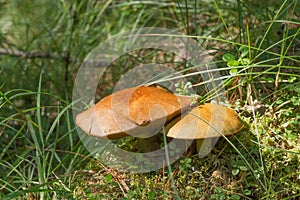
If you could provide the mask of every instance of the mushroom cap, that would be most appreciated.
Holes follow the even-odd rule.
[[[220,137],[221,136],[214,128],[220,131],[224,135],[231,135],[240,131],[244,127],[240,120],[236,112],[229,108],[219,105],[210,103],[206,103],[206,104],[198,106],[194,108],[181,119],[175,120],[169,124],[168,123],[167,129],[169,129],[167,135],[169,137],[183,139],[199,139]]]
[[[85,132],[95,137],[101,138],[106,137],[109,139],[116,139],[130,135],[139,136],[143,134],[150,135],[157,132],[163,127],[165,123],[189,108],[192,102],[191,97],[183,96],[177,96],[170,92],[160,87],[148,86],[140,86],[131,88],[123,89],[103,98],[95,105],[87,110],[80,113],[76,116],[76,124]]]

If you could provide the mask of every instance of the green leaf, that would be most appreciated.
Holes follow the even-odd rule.
[[[230,75],[236,75],[238,71],[237,68],[233,68],[229,71]]]
[[[291,76],[288,81],[290,82],[288,83],[293,83],[297,78],[293,76]]]
[[[148,198],[149,200],[153,200],[155,197],[155,193],[152,191],[151,190],[148,194]]]
[[[240,196],[236,194],[232,194],[231,197],[231,198],[235,200],[239,200],[241,197]]]
[[[244,65],[249,65],[251,62],[252,61],[248,58],[245,58],[241,59],[241,64]]]
[[[235,168],[237,169],[234,169],[233,168],[232,173],[235,177],[238,173],[239,175],[239,169]]]
[[[247,167],[243,166],[241,166],[238,168],[242,171],[247,171],[248,170]]]
[[[191,163],[192,161],[192,159],[191,158],[187,158],[185,159],[186,163]]]
[[[290,98],[290,99],[294,106],[298,106],[300,104],[299,99],[298,97],[294,96]]]
[[[241,46],[239,49],[240,53],[241,51],[241,56],[240,57],[242,58],[248,55],[249,51],[249,48],[246,46]]]
[[[279,99],[276,100],[276,104],[279,105],[283,103],[283,100],[279,98]]]
[[[227,62],[231,61],[236,60],[236,57],[233,55],[229,53],[225,53],[222,57],[223,60]]]
[[[114,180],[113,179],[111,174],[107,174],[106,173],[105,178],[108,183],[110,183]]]
[[[240,63],[239,62],[235,60],[232,60],[227,63],[227,64],[229,67],[238,66],[239,66]]]
[[[251,195],[251,190],[247,189],[244,191],[245,196],[246,195]]]

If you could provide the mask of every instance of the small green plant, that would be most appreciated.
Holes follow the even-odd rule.
[[[180,162],[179,169],[182,171],[186,171],[190,169],[191,169],[192,165],[191,166],[192,160],[191,158],[183,158],[185,159],[181,159]]]
[[[232,174],[233,175],[235,176],[239,174],[241,170],[242,171],[244,172],[248,171],[247,167],[246,167],[243,165],[237,166],[239,165],[233,165]]]
[[[228,67],[230,67],[229,73],[233,76],[238,75],[238,70],[240,67],[238,66],[243,66],[241,67],[245,68],[251,64],[251,61],[249,57],[249,47],[245,46],[241,46],[239,49],[239,55],[238,57],[230,53],[225,53],[222,57],[222,59],[226,62]]]
[[[226,195],[221,188],[217,187],[215,187],[214,191],[215,193],[211,195],[210,199],[223,200],[227,199],[226,198]]]
[[[191,93],[192,83],[190,82],[186,82],[186,83],[182,81],[183,82],[176,83],[175,85],[176,89],[175,92],[181,95],[190,95]]]

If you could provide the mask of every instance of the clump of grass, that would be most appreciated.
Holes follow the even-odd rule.
[[[82,147],[75,130],[70,114],[72,104],[65,101],[49,93],[42,91],[42,79],[40,78],[39,84],[37,92],[25,90],[12,90],[5,93],[1,93],[1,103],[0,108],[4,110],[9,110],[10,115],[1,118],[0,124],[1,130],[1,160],[0,164],[2,169],[1,172],[1,198],[5,199],[18,198],[37,198],[46,199],[52,196],[56,196],[58,192],[57,187],[62,188],[67,192],[71,192],[67,182],[70,175],[89,158]],[[16,105],[16,100],[26,96],[35,96],[37,105],[24,109],[19,108],[23,105]],[[46,98],[51,98],[58,104],[51,106],[45,105],[43,101]]]

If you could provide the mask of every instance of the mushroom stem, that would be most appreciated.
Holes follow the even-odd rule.
[[[160,134],[156,134],[152,136],[147,138],[136,138],[136,144],[135,146],[137,151],[139,151],[141,153],[152,152],[157,150],[160,149],[160,146],[162,142]]]
[[[198,154],[199,158],[203,158],[204,157],[209,153],[211,152],[211,151],[214,147],[217,141],[217,138],[208,138],[204,139],[197,139],[196,142],[196,150]]]

